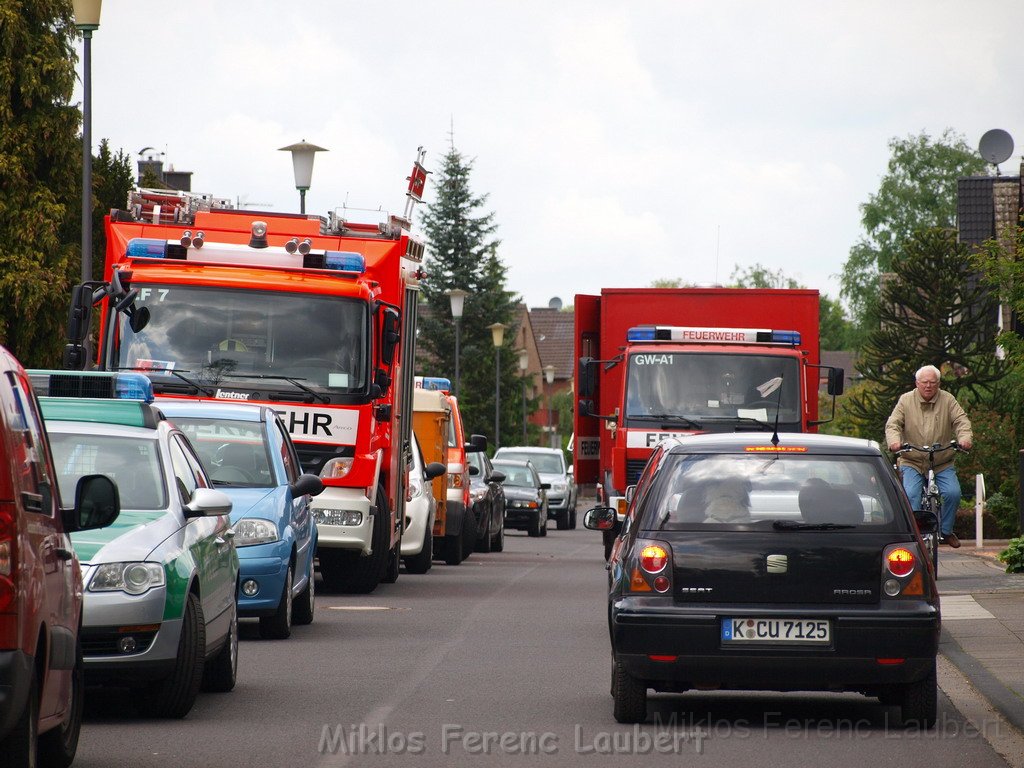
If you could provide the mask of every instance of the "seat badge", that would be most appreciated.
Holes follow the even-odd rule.
[[[781,554],[773,554],[767,556],[767,573],[786,573],[788,570],[788,556]]]

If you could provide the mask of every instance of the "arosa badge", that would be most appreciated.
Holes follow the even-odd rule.
[[[767,555],[767,573],[786,573],[788,570],[788,559],[786,555],[778,554]]]

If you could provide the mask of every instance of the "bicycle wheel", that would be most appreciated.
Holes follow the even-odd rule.
[[[941,499],[936,495],[930,495],[928,501],[928,509],[932,512],[935,517],[936,523],[936,528],[929,538],[929,555],[932,560],[934,575],[937,580],[939,571],[938,554],[939,541],[941,536]]]

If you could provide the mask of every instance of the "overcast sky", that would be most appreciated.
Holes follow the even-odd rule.
[[[1018,0],[861,0],[845,3],[748,0],[423,1],[239,0],[106,0],[92,46],[93,139],[107,138],[135,161],[142,147],[155,147],[176,170],[193,170],[193,190],[234,198],[255,208],[298,211],[290,154],[275,150],[303,139],[331,150],[317,155],[306,212],[323,214],[342,205],[402,212],[408,173],[420,144],[427,150],[427,168],[434,171],[451,143],[474,162],[472,189],[489,195],[511,288],[532,307],[609,287],[644,286],[661,277],[705,285],[727,282],[734,269],[760,263],[837,298],[839,271],[861,230],[858,205],[877,189],[888,160],[890,138],[954,128],[973,146],[990,127],[1007,129],[1019,144],[1001,172],[1016,176],[1024,146],[1024,101],[1019,94],[1024,61],[1024,4]]]

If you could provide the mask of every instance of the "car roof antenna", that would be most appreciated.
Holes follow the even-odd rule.
[[[773,446],[777,447],[780,441],[778,433],[778,427],[781,408],[781,398],[784,385],[784,375],[780,376],[782,380],[778,388],[778,392],[774,425],[774,431],[771,440]]]

